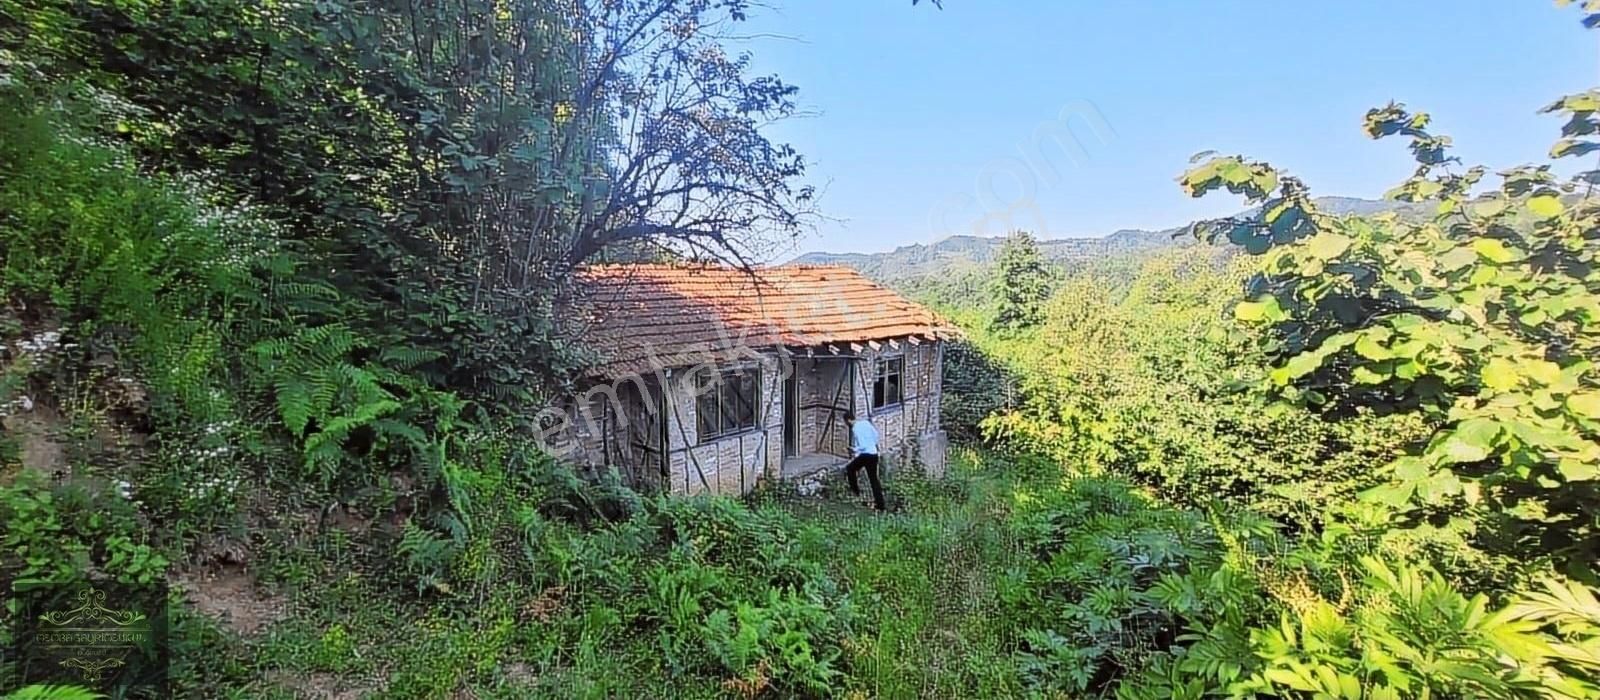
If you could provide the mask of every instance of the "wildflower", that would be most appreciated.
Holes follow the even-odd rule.
[[[46,331],[18,343],[18,347],[25,354],[45,354],[51,352],[61,343],[61,333],[57,331]]]

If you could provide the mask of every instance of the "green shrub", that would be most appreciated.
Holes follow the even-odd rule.
[[[841,672],[842,641],[849,636],[859,616],[846,592],[830,576],[815,552],[802,547],[799,522],[777,507],[750,508],[725,498],[664,498],[653,502],[653,517],[672,549],[669,557],[653,568],[647,577],[653,607],[662,624],[658,633],[661,647],[672,664],[691,670],[699,659],[714,661],[736,686],[756,693],[769,686],[824,695]]]
[[[35,396],[41,402],[56,400],[70,419],[151,434],[134,453],[88,469],[127,484],[122,488],[161,522],[176,544],[205,532],[236,528],[246,466],[263,452],[261,431],[247,419],[249,402],[240,389],[236,358],[240,339],[261,328],[242,319],[263,305],[276,259],[275,228],[253,208],[230,205],[194,180],[164,179],[143,174],[120,148],[88,138],[79,122],[105,116],[98,107],[12,86],[0,90],[0,172],[22,174],[0,178],[0,297],[56,318],[63,341],[49,368],[39,367]],[[82,470],[99,456],[85,453],[73,466]],[[72,439],[68,449],[81,450],[97,441]]]
[[[1247,337],[1224,311],[1251,268],[1247,261],[1217,262],[1214,249],[1189,248],[1148,257],[1125,289],[1096,277],[1075,277],[1062,287],[1046,310],[1046,320],[1035,336],[983,340],[989,351],[1009,361],[1023,377],[1021,403],[1013,410],[1000,412],[984,422],[987,434],[1012,448],[1052,456],[1063,464],[1118,473],[1149,486],[1166,501],[1196,507],[1216,499],[1250,507],[1298,527],[1317,528],[1325,502],[1347,500],[1376,482],[1370,465],[1390,459],[1400,446],[1425,434],[1420,418],[1367,415],[1336,423],[1304,410],[1268,410],[1254,397],[1240,391],[1265,365],[1250,349]]]
[[[1405,698],[1417,697],[1600,698],[1600,687],[1593,682],[1600,660],[1593,653],[1600,639],[1600,609],[1591,590],[1572,584],[1545,583],[1545,591],[1516,597],[1510,605],[1495,610],[1483,596],[1467,597],[1425,566],[1389,565],[1374,557],[1362,557],[1358,565],[1365,575],[1334,578],[1343,585],[1335,597],[1315,591],[1315,580],[1273,562],[1265,562],[1252,574],[1233,578],[1239,584],[1228,592],[1197,582],[1205,597],[1195,598],[1196,581],[1167,583],[1160,598],[1171,611],[1187,620],[1187,631],[1172,649],[1118,689],[1122,698],[1197,697],[1200,691],[1248,697]]]
[[[448,697],[467,681],[485,682],[505,659],[514,636],[515,622],[505,598],[498,598],[482,609],[480,614],[468,620],[456,620],[440,615],[432,615],[415,621],[409,626],[416,637],[386,690],[386,696],[399,699]]]
[[[1019,381],[1008,368],[970,340],[957,340],[946,343],[942,358],[943,379],[940,412],[940,424],[956,440],[975,443],[981,436],[981,422],[990,415],[1013,408],[1017,398]]]
[[[1391,567],[1372,557],[1361,560],[1367,572],[1356,610],[1347,613],[1328,601],[1316,601],[1281,616],[1278,626],[1251,630],[1252,648],[1262,667],[1232,691],[1280,695],[1294,692],[1343,697],[1399,698],[1424,696],[1463,697],[1594,697],[1600,687],[1578,675],[1561,673],[1560,660],[1546,650],[1552,642],[1564,643],[1566,639],[1544,637],[1512,611],[1491,612],[1483,595],[1468,599],[1434,573],[1409,567]],[[1592,644],[1600,632],[1600,618],[1590,618],[1584,640]],[[1592,609],[1594,600],[1585,588],[1563,589],[1587,597]],[[1582,673],[1586,676],[1600,666],[1591,662]],[[1578,630],[1568,628],[1564,637]]]
[[[1021,578],[1007,583],[1008,616],[1027,623],[1018,662],[1022,673],[1035,689],[1076,694],[1102,689],[1126,673],[1140,669],[1151,656],[1170,648],[1182,620],[1159,603],[1158,588],[1171,577],[1215,571],[1222,558],[1222,540],[1213,523],[1201,515],[1160,506],[1119,480],[1084,477],[1021,500],[1012,526],[1033,556]],[[1260,520],[1243,523],[1254,538],[1267,535],[1271,528]]]
[[[1075,695],[1113,691],[1121,698],[1276,697],[1402,698],[1417,697],[1600,697],[1593,679],[1600,663],[1600,605],[1592,589],[1551,579],[1496,608],[1485,595],[1467,596],[1425,564],[1412,563],[1386,545],[1381,520],[1361,521],[1358,513],[1349,514],[1316,537],[1286,537],[1268,521],[1246,514],[1201,514],[1162,507],[1117,479],[1077,478],[1060,488],[1022,494],[1013,526],[1034,555],[1025,569],[1002,583],[1008,619],[1026,621],[1015,663],[1024,680],[1037,692]]]
[[[127,596],[147,600],[163,592],[168,564],[132,504],[109,487],[72,481],[47,486],[39,474],[23,472],[12,485],[0,485],[0,590],[4,591],[4,610],[0,617],[0,644],[10,645],[15,624],[33,625],[33,617],[43,611],[71,609],[73,597],[88,586],[113,583]],[[124,692],[137,685],[149,667],[134,660],[107,681]],[[0,662],[0,685],[17,681],[30,656],[10,655]]]
[[[4,700],[94,700],[103,696],[83,688],[74,686],[29,685],[11,692],[4,696]]]
[[[1196,232],[1212,240],[1227,240],[1262,258],[1248,297],[1234,305],[1233,316],[1255,327],[1272,370],[1257,381],[1264,394],[1339,417],[1361,409],[1426,416],[1430,423],[1427,440],[1408,445],[1404,455],[1384,462],[1384,483],[1368,494],[1415,521],[1454,519],[1478,531],[1477,544],[1519,559],[1554,565],[1572,576],[1595,581],[1600,548],[1600,374],[1593,363],[1600,343],[1600,207],[1589,197],[1600,170],[1582,171],[1565,180],[1547,164],[1503,170],[1496,188],[1477,187],[1488,172],[1482,165],[1456,171],[1460,159],[1449,155],[1450,139],[1430,131],[1431,117],[1393,103],[1367,112],[1364,129],[1371,138],[1406,137],[1418,170],[1388,194],[1392,199],[1428,204],[1426,218],[1337,216],[1319,211],[1304,183],[1265,164],[1233,156],[1211,156],[1179,178],[1184,190],[1195,197],[1223,189],[1244,197],[1254,208],[1246,215],[1205,223]],[[1548,155],[1553,160],[1599,150],[1598,89],[1562,97],[1542,110],[1569,119]]]
[[[37,473],[23,472],[15,483],[0,487],[0,521],[6,525],[0,532],[0,546],[5,558],[0,564],[6,586],[12,595],[48,593],[89,581],[92,572],[122,584],[138,586],[164,582],[167,562],[157,549],[147,526],[142,521],[133,505],[111,489],[70,482],[48,487]]]
[[[0,264],[0,293],[50,305],[66,318],[65,333],[79,339],[128,337],[125,350],[149,387],[156,419],[192,428],[204,426],[211,417],[233,417],[223,384],[224,340],[239,327],[228,316],[264,295],[256,274],[274,253],[272,226],[250,209],[226,205],[194,183],[157,180],[139,173],[131,159],[117,149],[84,138],[73,122],[95,116],[40,109],[33,101],[45,95],[0,90],[0,172],[28,174],[0,179],[0,242],[7,252]]]
[[[755,688],[766,685],[768,677],[777,686],[823,695],[836,687],[836,679],[842,675],[838,661],[841,654],[839,643],[846,631],[842,623],[844,617],[827,601],[811,599],[794,591],[768,588],[764,600],[738,602],[731,608],[720,608],[705,618],[704,629],[707,647],[724,667]]]

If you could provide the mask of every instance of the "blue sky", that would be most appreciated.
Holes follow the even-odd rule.
[[[1554,139],[1560,122],[1535,111],[1559,95],[1600,84],[1600,33],[1582,30],[1575,10],[1558,10],[1547,0],[1380,1],[946,0],[943,10],[902,0],[777,0],[739,31],[757,36],[737,46],[754,52],[757,71],[775,73],[799,87],[808,116],[776,124],[771,134],[798,147],[811,163],[808,179],[825,190],[820,206],[828,219],[789,253],[811,250],[872,252],[960,233],[1002,234],[1013,225],[1050,237],[1103,235],[1120,228],[1163,228],[1243,208],[1225,195],[1190,201],[1173,182],[1192,154],[1209,149],[1261,158],[1304,178],[1317,194],[1376,198],[1411,171],[1403,142],[1366,140],[1359,129],[1365,109],[1396,99],[1433,114],[1439,130],[1455,138],[1458,156],[1497,168],[1540,159]],[[1063,123],[1084,149],[1075,159],[1051,139],[1034,140],[1039,128]],[[1098,113],[1115,133],[1101,142],[1091,123]]]

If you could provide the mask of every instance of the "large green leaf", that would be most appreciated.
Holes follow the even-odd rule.
[[[1488,458],[1493,452],[1495,441],[1502,432],[1501,426],[1495,420],[1484,418],[1477,418],[1464,421],[1455,427],[1438,445],[1432,452],[1438,455],[1446,461],[1460,463],[1481,461]]]
[[[1471,245],[1472,249],[1481,257],[1492,262],[1499,264],[1507,263],[1515,260],[1516,256],[1502,241],[1495,239],[1480,238],[1473,241]]]
[[[1506,209],[1506,203],[1504,199],[1494,198],[1488,198],[1474,202],[1471,206],[1472,213],[1480,217],[1487,218],[1497,216]]]
[[[1527,206],[1530,212],[1541,219],[1547,219],[1559,216],[1566,210],[1559,199],[1552,195],[1542,195],[1528,199]]]
[[[1287,315],[1281,307],[1276,297],[1270,295],[1262,297],[1256,301],[1247,301],[1241,302],[1235,306],[1234,315],[1239,320],[1249,322],[1259,322],[1263,321],[1278,322],[1286,319]]]
[[[1517,364],[1504,358],[1497,357],[1490,360],[1481,371],[1481,377],[1483,384],[1492,390],[1499,392],[1509,391],[1516,388],[1522,381]]]
[[[1324,261],[1334,259],[1341,255],[1351,247],[1353,240],[1347,236],[1329,231],[1324,231],[1308,240],[1307,245],[1312,255]]]
[[[1558,461],[1558,470],[1566,481],[1587,481],[1596,479],[1600,474],[1600,466],[1594,462],[1570,458]]]
[[[1380,344],[1378,339],[1371,333],[1365,333],[1354,343],[1354,350],[1361,356],[1370,360],[1386,360],[1395,356],[1392,352]]]
[[[1576,415],[1595,420],[1600,420],[1600,392],[1588,391],[1576,393],[1569,396],[1566,402],[1568,409]]]

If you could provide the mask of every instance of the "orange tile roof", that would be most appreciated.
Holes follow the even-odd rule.
[[[955,336],[956,330],[923,307],[870,280],[851,268],[840,266],[779,266],[748,270],[712,265],[632,264],[585,267],[577,271],[578,295],[568,320],[575,323],[578,336],[602,355],[602,371],[611,374],[693,364],[734,355],[738,349],[859,343],[909,337],[940,339]]]

